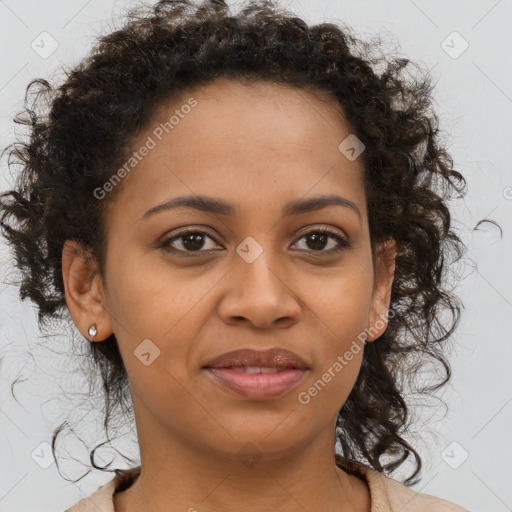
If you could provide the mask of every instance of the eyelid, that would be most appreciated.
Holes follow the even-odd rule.
[[[328,250],[299,250],[299,252],[311,253],[313,255],[331,255],[336,254],[351,247],[351,243],[347,236],[336,231],[335,228],[328,228],[324,226],[310,227],[315,225],[305,226],[305,231],[302,231],[296,236],[294,244],[309,234],[321,233],[336,240],[338,244],[336,248]],[[173,254],[181,254],[193,257],[203,255],[208,255],[219,250],[219,249],[191,251],[186,251],[169,247],[172,242],[192,233],[205,235],[213,240],[216,244],[220,245],[214,236],[204,229],[204,226],[200,227],[189,226],[184,228],[173,235],[168,237],[164,236],[163,240],[158,244],[158,248],[161,248],[166,251]]]

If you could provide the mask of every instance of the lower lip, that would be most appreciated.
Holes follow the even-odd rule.
[[[215,381],[239,395],[245,398],[255,400],[264,400],[278,397],[289,391],[301,381],[307,370],[299,369],[288,369],[280,372],[251,374],[230,369],[210,368],[205,368]]]

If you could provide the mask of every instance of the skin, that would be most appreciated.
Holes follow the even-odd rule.
[[[114,497],[115,511],[269,511],[370,511],[370,495],[367,483],[334,465],[334,432],[337,415],[356,381],[364,351],[360,351],[305,405],[297,401],[298,392],[308,390],[358,338],[359,334],[377,325],[367,342],[377,339],[386,328],[395,258],[395,244],[389,241],[373,267],[363,182],[363,159],[348,160],[337,147],[352,132],[335,100],[323,93],[263,82],[250,86],[220,78],[163,106],[133,146],[139,148],[160,122],[165,122],[191,95],[199,102],[123,180],[118,198],[109,207],[107,264],[102,278],[77,242],[66,242],[63,252],[63,273],[67,304],[76,326],[85,337],[90,324],[97,324],[96,343],[115,333],[130,381],[143,470],[137,482]],[[277,398],[260,401],[244,399],[214,382],[202,366],[211,358],[238,348],[266,349],[280,346],[301,355],[311,369],[297,388]],[[141,220],[146,210],[178,196],[195,194],[215,197],[234,204],[238,211],[233,217],[186,208],[165,211]],[[281,209],[286,202],[324,194],[338,194],[356,203],[362,218],[349,208],[338,205],[282,218]],[[177,237],[170,247],[183,251],[175,254],[158,247],[159,240],[176,236],[187,225],[205,233],[202,246]],[[324,227],[350,241],[350,247],[332,253],[339,243],[329,236],[322,245],[307,236]],[[251,264],[238,255],[236,248],[250,235],[263,250]],[[133,353],[146,338],[161,352],[148,366]],[[251,442],[261,458],[251,465],[240,458],[240,451]]]

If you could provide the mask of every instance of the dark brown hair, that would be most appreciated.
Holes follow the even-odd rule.
[[[133,152],[132,141],[147,125],[158,107],[179,93],[221,77],[244,81],[269,81],[329,93],[338,101],[353,132],[366,146],[362,154],[371,244],[375,255],[378,243],[393,237],[398,249],[390,307],[393,314],[383,335],[366,345],[362,366],[353,390],[339,413],[336,431],[343,459],[364,462],[380,472],[392,472],[412,454],[416,470],[405,482],[414,484],[421,468],[421,456],[404,438],[412,418],[406,402],[410,396],[430,396],[451,378],[444,346],[459,320],[462,303],[447,287],[447,271],[466,249],[452,228],[447,202],[456,190],[462,197],[466,183],[438,136],[438,118],[432,109],[433,79],[405,57],[377,55],[378,41],[365,42],[351,34],[350,28],[328,23],[312,25],[266,0],[246,4],[235,16],[222,0],[209,0],[200,5],[179,0],[159,2],[154,6],[131,9],[122,28],[100,38],[88,57],[66,73],[66,80],[58,86],[37,78],[27,86],[24,111],[16,115],[15,122],[29,127],[30,137],[6,147],[10,166],[20,166],[15,189],[2,194],[1,230],[11,246],[21,275],[20,298],[29,298],[37,305],[40,328],[51,318],[70,318],[65,303],[61,263],[63,244],[68,239],[74,239],[92,252],[103,276],[106,245],[105,219],[108,205],[122,188],[121,183],[100,202],[92,192],[106,182]],[[107,433],[113,406],[125,403],[129,383],[114,334],[101,343],[89,343],[90,356],[101,376],[105,397],[105,429]],[[420,371],[433,365],[438,369],[428,386],[420,386]],[[104,470],[94,460],[95,447],[90,456],[93,467]],[[418,73],[407,78],[411,65]],[[53,448],[60,429],[54,431]]]

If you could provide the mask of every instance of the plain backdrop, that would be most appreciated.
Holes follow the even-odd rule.
[[[512,429],[512,338],[508,321],[512,318],[512,275],[510,268],[512,249],[512,172],[510,158],[512,127],[512,0],[433,1],[419,0],[369,1],[318,0],[284,1],[280,3],[310,22],[331,21],[348,23],[361,38],[382,34],[391,51],[398,43],[400,52],[429,69],[436,81],[434,93],[441,128],[445,133],[455,166],[468,179],[468,195],[452,205],[453,225],[466,244],[472,263],[466,266],[457,289],[465,307],[453,344],[451,358],[453,378],[440,396],[449,404],[448,412],[435,402],[422,409],[410,439],[420,451],[424,460],[423,478],[414,489],[447,499],[476,512],[504,512],[512,509],[511,433]],[[112,473],[92,472],[75,484],[63,479],[52,460],[49,445],[53,429],[73,410],[79,427],[76,437],[93,446],[103,440],[98,406],[75,408],[81,391],[87,391],[87,382],[73,379],[72,361],[59,354],[68,347],[66,331],[59,326],[43,346],[32,303],[20,301],[15,286],[0,283],[0,345],[5,356],[0,369],[0,512],[55,512],[64,510],[112,478]],[[2,148],[14,140],[13,116],[21,110],[25,86],[35,77],[51,78],[60,73],[62,65],[73,66],[86,54],[96,36],[111,31],[114,21],[130,3],[110,0],[27,1],[0,0],[0,141]],[[85,474],[84,467],[72,457],[88,462],[87,449],[71,436],[59,448],[59,455],[69,454],[69,461],[61,465],[61,472],[71,480]],[[12,278],[13,264],[5,245],[0,245],[2,281]],[[114,445],[138,457],[132,426],[127,427],[126,445],[123,438]],[[0,186],[2,191],[14,183],[3,159]],[[22,381],[15,389],[17,401],[11,396],[11,384],[16,377]]]

